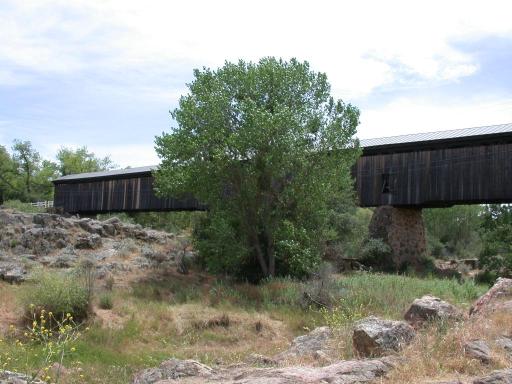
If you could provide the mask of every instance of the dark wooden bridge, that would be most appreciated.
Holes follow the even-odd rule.
[[[455,204],[512,203],[512,123],[482,127],[361,140],[362,153],[353,170],[360,205],[366,207],[388,205],[413,208],[450,206]],[[191,197],[183,200],[169,198],[161,199],[154,194],[152,173],[157,166],[64,176],[54,181],[55,189],[54,205],[69,213],[92,213],[130,211],[157,211],[202,210],[206,208]]]

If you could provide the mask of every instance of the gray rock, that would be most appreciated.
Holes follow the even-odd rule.
[[[78,224],[83,230],[92,234],[96,234],[103,237],[105,236],[105,232],[101,223],[97,221],[86,218],[85,218],[78,221]]]
[[[490,348],[485,341],[481,340],[474,340],[464,344],[464,353],[471,358],[477,359],[483,363],[487,364],[492,361],[491,352]]]
[[[407,311],[404,316],[405,320],[414,325],[420,325],[425,322],[435,320],[459,320],[463,319],[463,313],[456,307],[451,304],[436,297],[426,295],[419,299],[415,299]]]
[[[371,316],[356,323],[353,334],[353,344],[356,354],[363,357],[371,357],[380,356],[394,351],[398,351],[404,346],[410,343],[415,338],[415,331],[410,325],[402,321],[398,321],[384,320]]]
[[[332,339],[333,335],[331,328],[324,326],[325,327],[320,327],[313,330],[308,334],[297,337],[293,340],[289,349],[280,353],[273,358],[276,360],[282,360],[288,358],[303,356],[312,356],[316,352],[325,350],[328,348],[327,344]]]
[[[181,360],[172,358],[161,363],[158,368],[152,368],[144,370],[136,374],[133,380],[133,384],[150,384],[158,382],[160,380],[175,380],[184,377],[196,376],[203,377],[207,377],[213,374],[213,370],[209,367],[194,360]]]
[[[67,253],[67,252],[59,255],[53,258],[50,258],[50,261],[48,265],[53,268],[70,268],[75,266],[78,260],[78,256],[76,254],[72,253]]]
[[[470,310],[470,315],[474,315],[490,310],[492,311],[497,309],[495,305],[497,301],[503,301],[512,299],[512,279],[502,278],[498,278],[495,284],[483,295],[474,303]]]
[[[27,383],[34,384],[43,384],[45,383],[37,379],[33,379],[26,375],[20,373],[4,370],[0,370],[0,384],[29,384]]]
[[[17,284],[23,282],[27,273],[23,265],[19,264],[15,262],[0,262],[0,279],[10,283],[15,283]]]
[[[478,378],[472,381],[473,384],[512,384],[512,369],[504,369],[502,370],[494,371],[488,375]]]
[[[115,225],[108,223],[103,223],[102,226],[104,233],[109,236],[114,236],[118,233],[117,232]]]
[[[506,351],[512,358],[512,338],[503,336],[496,340],[496,345],[500,347]]]
[[[78,249],[95,249],[99,248],[102,244],[102,242],[101,237],[97,234],[93,234],[89,235],[84,235],[78,236],[75,242],[75,248]]]

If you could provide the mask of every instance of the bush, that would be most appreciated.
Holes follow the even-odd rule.
[[[381,239],[369,238],[363,246],[361,251],[362,255],[362,263],[366,266],[374,268],[381,271],[391,271],[395,269],[394,263],[392,262],[391,257],[392,251],[390,247]]]
[[[44,310],[47,312],[51,312],[58,318],[63,317],[68,313],[73,313],[76,319],[81,320],[87,317],[89,310],[89,293],[86,287],[74,276],[70,274],[39,272],[34,277],[32,284],[28,285],[22,298],[23,304],[27,314],[32,313],[34,307],[39,311]]]
[[[106,309],[108,310],[113,308],[113,304],[112,295],[109,293],[105,293],[101,295],[99,299],[99,307],[102,309]]]

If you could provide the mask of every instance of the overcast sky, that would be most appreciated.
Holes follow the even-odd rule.
[[[0,145],[11,147],[13,139],[31,140],[44,157],[52,158],[60,146],[75,147],[85,145],[98,155],[110,154],[114,162],[124,167],[157,164],[158,160],[153,148],[154,137],[174,127],[168,111],[176,107],[180,95],[186,92],[186,83],[191,81],[194,68],[223,66],[224,61],[257,60],[266,55],[310,61],[312,69],[327,73],[335,96],[360,107],[361,119],[358,136],[364,138],[496,124],[512,122],[512,1],[328,1],[249,1],[53,0],[0,0]]]

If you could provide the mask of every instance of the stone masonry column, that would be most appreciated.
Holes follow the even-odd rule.
[[[422,260],[425,258],[427,249],[425,231],[421,208],[404,208],[389,206],[381,206],[376,208],[369,225],[369,237],[383,240],[392,249],[391,260],[396,270],[401,269],[406,266],[409,266],[416,270],[421,270],[422,266]]]

